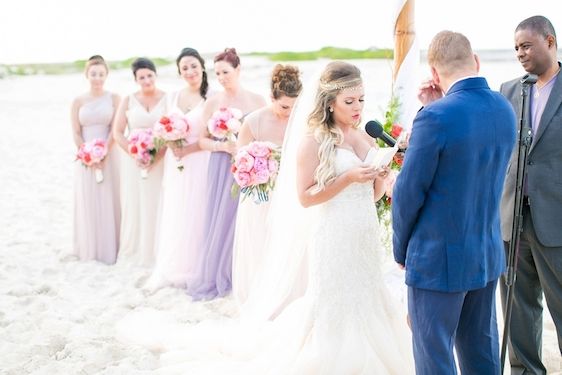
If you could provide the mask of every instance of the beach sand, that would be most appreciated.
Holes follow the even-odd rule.
[[[0,169],[0,195],[2,203],[0,217],[0,375],[42,374],[151,374],[159,369],[161,352],[119,342],[115,335],[115,324],[133,310],[150,309],[164,312],[172,322],[188,324],[235,314],[235,306],[230,298],[194,304],[182,290],[166,288],[151,294],[140,288],[151,271],[123,262],[111,267],[95,262],[80,262],[72,253],[72,232],[74,149],[70,134],[69,111],[72,98],[87,88],[84,76],[75,75],[19,77],[0,80],[1,121],[3,132],[0,142],[2,161]],[[385,106],[390,90],[390,62],[358,62],[364,73],[373,105],[368,105],[367,118],[381,118],[380,108]],[[248,82],[247,87],[266,95],[272,63],[259,59],[254,59],[244,65],[243,78]],[[552,321],[546,314],[544,342],[545,361],[551,374],[560,373],[562,366]],[[124,95],[136,89],[129,71],[111,72],[106,87]],[[179,89],[182,84],[175,72],[175,67],[165,67],[160,73],[161,86],[166,89]],[[517,75],[518,70],[498,65],[496,83]],[[302,64],[306,75],[322,65],[320,61]]]

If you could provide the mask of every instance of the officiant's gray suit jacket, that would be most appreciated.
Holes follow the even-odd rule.
[[[531,216],[536,235],[543,246],[552,247],[562,247],[562,75],[559,75],[551,92],[537,130],[533,138],[527,159],[526,171],[527,175],[527,188],[526,194],[529,200]],[[501,213],[502,235],[504,241],[510,241],[512,228],[517,167],[517,159],[518,145],[515,146],[508,169],[500,209]],[[520,80],[516,79],[502,84],[500,92],[511,102],[518,117],[520,116],[521,88]]]

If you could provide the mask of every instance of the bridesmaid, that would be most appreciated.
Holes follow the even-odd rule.
[[[238,203],[238,197],[232,197],[231,188],[234,180],[230,171],[231,165],[231,157],[236,153],[236,144],[231,141],[220,141],[213,138],[205,129],[199,141],[201,148],[212,152],[209,161],[209,172],[207,186],[206,208],[207,212],[204,219],[205,239],[195,268],[193,277],[188,282],[188,292],[194,300],[209,299],[228,294],[231,290],[232,264],[232,251],[236,214]],[[221,108],[227,107],[239,109],[243,114],[247,114],[266,105],[265,100],[262,96],[244,89],[239,83],[240,67],[240,60],[234,48],[228,48],[214,58],[215,73],[219,82],[225,89],[207,100],[203,109],[203,123],[206,124],[214,112]]]
[[[250,196],[245,199],[241,197],[237,214],[235,233],[234,237],[232,287],[235,300],[240,304],[244,303],[251,290],[256,273],[261,267],[264,254],[267,229],[267,215],[270,201],[257,204]],[[237,147],[242,147],[254,141],[262,141],[271,142],[281,148],[288,120],[297,97],[302,89],[298,68],[293,66],[277,64],[273,69],[271,81],[271,104],[248,115],[240,130],[237,142]]]
[[[112,139],[111,134],[111,124],[120,99],[118,95],[104,90],[104,85],[108,72],[108,66],[102,57],[94,54],[86,63],[85,73],[90,85],[90,90],[74,99],[71,110],[71,119],[74,142],[77,148],[83,143],[98,138],[106,140],[110,150],[102,162],[90,168],[77,163],[75,174],[74,230],[74,252],[83,260],[96,260],[108,264],[115,264],[119,243],[119,231],[120,217],[118,169],[117,160],[111,152]],[[104,178],[101,183],[96,183],[94,168],[101,169]]]
[[[124,98],[118,110],[114,123],[113,134],[116,141],[130,158],[123,158],[121,186],[122,216],[120,257],[131,257],[136,265],[151,266],[154,262],[154,248],[157,211],[163,172],[163,164],[160,160],[166,149],[161,150],[150,167],[146,178],[141,178],[140,169],[128,151],[128,143],[125,133],[137,128],[150,128],[167,112],[166,99],[165,93],[156,87],[156,69],[154,63],[146,58],[138,58],[132,64],[132,69],[135,81],[139,86],[140,90]]]
[[[207,187],[207,171],[210,152],[201,149],[198,140],[205,128],[202,118],[203,106],[208,95],[209,85],[204,62],[198,51],[192,48],[183,48],[176,60],[178,72],[186,83],[185,87],[173,95],[171,101],[171,111],[186,115],[190,126],[188,143],[182,148],[170,148],[166,151],[160,205],[160,216],[157,228],[156,253],[156,265],[151,277],[147,283],[147,288],[155,289],[168,285],[185,288],[188,275],[193,272],[195,259],[203,241],[203,227],[202,218],[205,214],[204,199]],[[180,172],[177,168],[177,159],[181,160],[184,170]]]

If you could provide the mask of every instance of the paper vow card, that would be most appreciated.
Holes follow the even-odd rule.
[[[392,147],[386,147],[377,149],[375,155],[371,164],[373,167],[378,168],[386,166],[390,164],[394,156],[398,150],[397,146]]]

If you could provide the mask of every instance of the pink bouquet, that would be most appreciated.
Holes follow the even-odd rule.
[[[139,128],[131,130],[128,140],[128,148],[129,154],[133,156],[134,159],[141,168],[141,178],[147,178],[148,176],[147,167],[153,162],[158,149],[157,145],[155,143],[155,137],[152,129],[148,128]]]
[[[240,149],[234,158],[234,161],[231,168],[234,178],[245,198],[249,195],[253,195],[256,203],[265,202],[269,200],[269,193],[274,187],[279,168],[281,154],[277,145],[269,142],[254,141]]]
[[[242,113],[241,111],[235,108],[221,108],[213,113],[208,122],[208,130],[211,135],[220,140],[227,140],[225,139],[235,140],[241,125]]]
[[[104,159],[107,154],[108,150],[107,145],[105,140],[101,139],[94,139],[88,142],[84,142],[79,148],[77,153],[76,160],[80,160],[85,166],[89,167],[97,163],[99,163]],[[103,174],[101,169],[95,168],[95,176],[97,184],[103,182]]]
[[[154,133],[160,143],[165,144],[163,143],[171,144],[177,147],[181,147],[187,142],[190,126],[185,116],[177,113],[173,113],[167,116],[163,116],[159,121],[154,124]],[[178,157],[177,162],[177,169],[181,171],[185,168]]]

